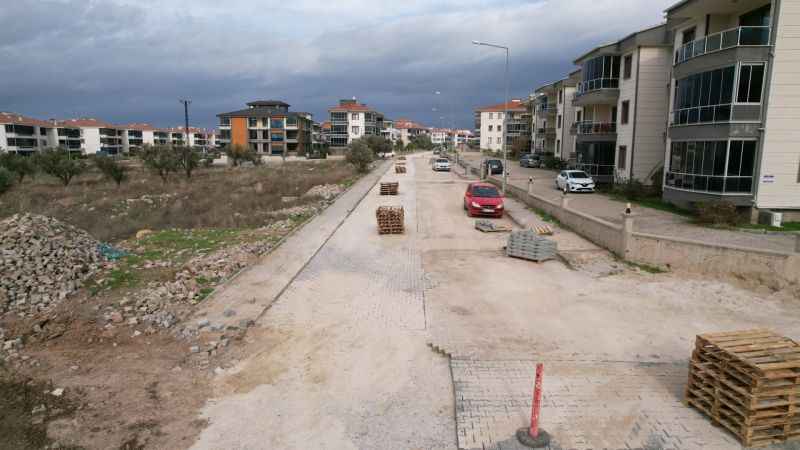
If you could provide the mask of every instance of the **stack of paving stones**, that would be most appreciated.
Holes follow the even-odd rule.
[[[405,162],[401,161],[398,161],[395,166],[396,173],[400,174],[404,174],[406,173],[406,169]]]
[[[507,256],[540,262],[554,258],[557,252],[557,245],[555,241],[540,236],[535,232],[531,230],[524,230],[511,233],[509,237],[506,249]]]
[[[800,345],[788,338],[780,336],[768,330],[749,330],[744,331],[698,335],[691,360],[685,400],[686,404],[699,410],[716,424],[729,430],[747,447],[757,447],[800,440]]]
[[[379,233],[380,234],[404,234],[404,210],[402,206],[381,206],[376,211],[376,215]]]
[[[380,195],[398,195],[399,186],[399,182],[380,182]]]
[[[17,214],[0,222],[0,313],[12,310],[23,313],[34,313],[58,302],[80,288],[84,281],[99,271],[102,266],[102,257],[98,249],[99,242],[86,232],[50,217],[30,214]]]

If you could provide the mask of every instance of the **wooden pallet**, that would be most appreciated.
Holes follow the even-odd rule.
[[[379,234],[404,234],[404,210],[402,206],[381,206],[376,211],[376,216]]]
[[[555,233],[554,232],[551,226],[547,225],[538,225],[540,226],[535,226],[531,227],[532,231],[541,236],[551,236]]]
[[[800,346],[792,340],[769,331],[760,329],[735,332],[698,335],[690,364],[685,403],[697,409],[737,436],[745,446],[762,446],[800,439]]]
[[[407,173],[406,171],[406,167],[403,165],[396,165],[395,168],[396,173],[399,174],[403,174]]]
[[[399,182],[380,182],[380,195],[398,195],[399,186]]]

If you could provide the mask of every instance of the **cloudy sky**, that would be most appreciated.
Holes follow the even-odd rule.
[[[179,98],[191,98],[191,124],[214,127],[217,113],[236,110],[252,99],[281,99],[291,104],[293,109],[312,112],[319,121],[325,120],[327,109],[341,98],[355,97],[394,118],[409,117],[435,127],[454,118],[457,126],[472,127],[472,111],[476,106],[503,102],[503,52],[470,44],[473,39],[511,46],[511,96],[526,96],[533,88],[569,73],[574,57],[591,48],[662,20],[662,11],[676,0],[290,0],[3,0],[0,17],[0,109],[41,118],[97,117],[114,123],[148,122],[158,126],[173,126],[184,121]]]

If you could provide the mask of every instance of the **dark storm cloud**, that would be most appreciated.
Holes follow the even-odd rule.
[[[254,98],[283,98],[299,110],[313,112],[318,120],[324,120],[326,109],[342,98],[357,97],[393,117],[407,116],[437,126],[440,116],[455,112],[458,127],[472,127],[472,108],[503,100],[503,54],[470,44],[473,39],[505,43],[512,48],[511,96],[524,96],[540,84],[564,76],[572,67],[571,60],[588,49],[659,21],[670,0],[567,0],[502,2],[489,0],[396,2],[297,0],[286,6],[283,2],[151,0],[28,0],[5,3],[0,11],[0,60],[0,108],[40,117],[96,116],[114,122],[147,121],[162,126],[180,123],[183,115],[177,98],[191,97],[193,122],[202,126],[214,126],[216,113],[237,109]]]

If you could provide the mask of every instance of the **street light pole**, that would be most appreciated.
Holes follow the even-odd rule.
[[[181,99],[178,101],[184,105],[185,119],[185,133],[186,139],[185,146],[189,146],[190,141],[189,132],[188,106],[190,103],[191,105],[191,100],[185,99]]]
[[[503,123],[503,130],[501,136],[503,143],[503,172],[502,191],[505,196],[506,191],[508,172],[507,147],[507,141],[506,137],[507,131],[508,102],[509,88],[509,69],[510,51],[509,47],[500,45],[477,41],[471,41],[474,45],[491,47],[505,50],[506,55],[505,70],[505,97]]]

